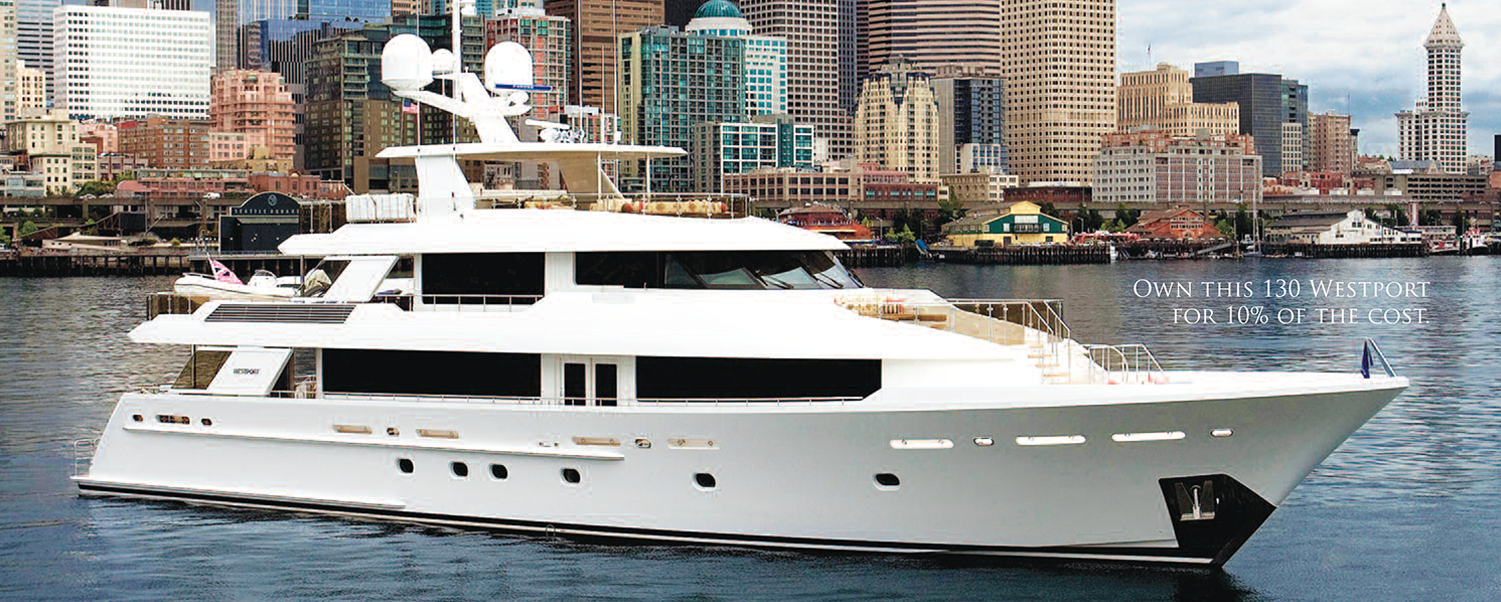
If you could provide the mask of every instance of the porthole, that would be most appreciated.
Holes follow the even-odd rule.
[[[213,423],[211,419],[207,418],[202,418],[200,423],[204,426],[212,426]]]
[[[463,478],[467,478],[469,474],[467,463],[455,461],[450,463],[451,471],[455,477]]]
[[[144,417],[140,414],[136,414],[132,416],[132,420],[135,422],[142,422],[144,421]]]
[[[694,476],[694,482],[700,489],[709,490],[715,489],[717,486],[717,482],[714,476],[709,473],[696,473]]]
[[[401,458],[397,460],[397,467],[402,473],[411,474],[414,470],[414,465],[412,460],[408,458]]]
[[[561,476],[564,482],[570,484],[579,484],[581,481],[581,474],[577,468],[565,468],[561,470]]]
[[[506,466],[502,464],[490,464],[489,470],[492,477],[496,480],[504,480],[508,478],[508,470]]]
[[[889,473],[877,473],[874,476],[875,485],[880,489],[891,490],[897,489],[900,485],[900,480],[895,474]]]
[[[386,427],[386,434],[389,436],[399,436],[399,430],[395,427]]]

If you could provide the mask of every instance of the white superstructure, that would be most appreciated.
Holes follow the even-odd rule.
[[[99,6],[62,5],[54,10],[53,38],[56,105],[76,119],[108,119],[157,115],[167,118],[207,118],[210,99],[211,70],[214,56],[214,30],[209,12]]]
[[[295,300],[266,302],[210,301],[190,313],[161,314],[130,332],[135,342],[189,346],[194,352],[174,383],[121,397],[79,487],[88,492],[291,509],[559,535],[794,548],[1150,562],[1215,566],[1224,563],[1306,474],[1407,385],[1373,353],[1367,374],[1164,372],[1140,346],[1085,346],[1072,340],[1054,301],[947,301],[927,291],[867,289],[829,254],[845,246],[833,238],[754,218],[718,219],[629,214],[664,207],[623,197],[600,171],[605,160],[680,155],[681,150],[614,145],[506,141],[506,124],[483,121],[481,143],[386,149],[382,157],[414,159],[423,182],[417,197],[355,198],[354,221],[333,233],[297,236],[281,245],[284,253],[322,257]],[[578,204],[592,209],[483,209],[459,173],[457,159],[499,160],[521,154],[558,162]],[[395,93],[466,111],[492,98],[460,80],[461,100],[426,95],[419,69],[387,70]]]

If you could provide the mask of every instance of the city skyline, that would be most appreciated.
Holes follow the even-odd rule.
[[[1360,130],[1360,154],[1396,156],[1397,147],[1396,111],[1410,108],[1426,91],[1426,55],[1423,44],[1443,3],[1439,1],[1410,2],[1379,0],[1358,4],[1325,0],[1232,0],[1208,4],[1186,0],[1136,0],[1118,3],[1118,60],[1121,71],[1143,70],[1162,62],[1191,69],[1194,62],[1239,60],[1242,73],[1278,73],[1310,85],[1310,112],[1333,111],[1352,114],[1354,127]],[[1494,134],[1501,133],[1501,64],[1488,60],[1501,53],[1501,14],[1480,2],[1448,2],[1448,11],[1465,41],[1463,107],[1471,113],[1467,153],[1491,155]],[[1331,23],[1344,24],[1336,30]]]

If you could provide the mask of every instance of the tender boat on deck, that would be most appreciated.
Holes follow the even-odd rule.
[[[571,536],[820,550],[961,554],[1216,566],[1225,563],[1311,470],[1406,387],[1369,343],[1364,374],[1164,371],[1144,347],[1085,345],[1073,339],[1057,301],[948,300],[926,290],[868,289],[832,255],[846,244],[827,236],[755,218],[692,218],[612,212],[631,203],[602,172],[602,161],[681,156],[682,150],[624,145],[517,141],[505,123],[474,107],[495,100],[477,81],[459,80],[465,98],[436,100],[390,76],[395,92],[476,119],[484,142],[386,149],[381,157],[414,159],[422,181],[418,196],[354,197],[349,224],[332,233],[295,236],[280,247],[287,254],[324,257],[325,291],[277,301],[211,301],[188,313],[158,315],[129,333],[133,342],[182,346],[192,351],[173,383],[122,396],[78,485],[86,494],[140,496]],[[519,160],[554,160],[564,172],[577,210],[479,209],[458,160]],[[411,279],[405,293],[378,295],[390,279]]]

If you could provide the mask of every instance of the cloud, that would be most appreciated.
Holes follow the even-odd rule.
[[[1395,154],[1395,111],[1410,109],[1424,90],[1426,57],[1422,45],[1440,9],[1438,0],[1228,0],[1213,2],[1186,0],[1124,0],[1118,3],[1118,64],[1123,71],[1145,69],[1160,61],[1191,69],[1193,63],[1218,60],[1239,60],[1243,72],[1276,72],[1310,86],[1310,110],[1350,112],[1361,133],[1363,153]],[[1469,2],[1449,6],[1449,12],[1466,44],[1463,65],[1464,107],[1472,113],[1469,125],[1471,153],[1490,155],[1492,135],[1501,131],[1501,63],[1490,59],[1501,55],[1501,13],[1487,3]],[[1145,51],[1150,43],[1152,53],[1149,61]]]

